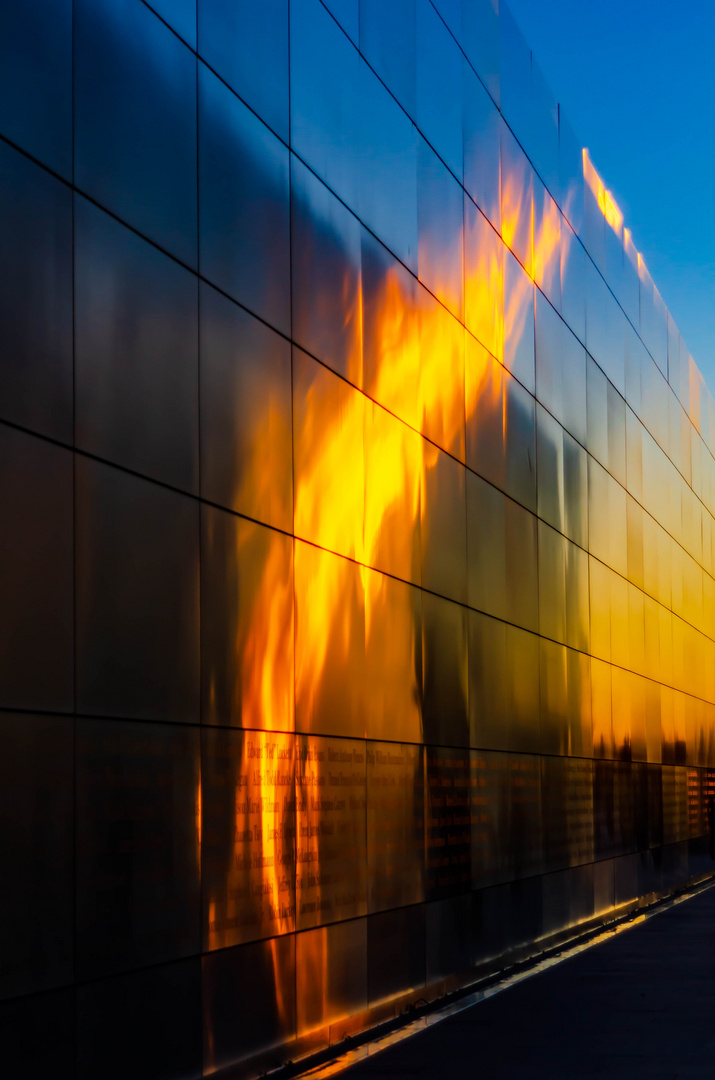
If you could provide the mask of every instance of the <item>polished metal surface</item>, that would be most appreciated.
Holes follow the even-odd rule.
[[[470,971],[710,872],[715,810],[715,405],[608,191],[556,102],[506,6],[489,0],[240,0],[33,0],[34,31],[17,5],[0,10],[0,807],[0,872],[13,883],[0,900],[0,1035],[14,1064],[33,1030],[47,1030],[62,1075],[187,1078],[234,1066],[254,1076],[469,979]]]

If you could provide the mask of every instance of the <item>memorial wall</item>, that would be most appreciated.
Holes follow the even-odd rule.
[[[255,1075],[316,1050],[712,872],[710,824],[715,821],[715,406],[609,193],[560,109],[502,0],[27,0],[0,8],[0,1060],[8,1076],[132,1080]]]

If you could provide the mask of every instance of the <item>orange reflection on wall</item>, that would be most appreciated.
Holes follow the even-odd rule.
[[[604,184],[591,162],[588,150],[584,148],[583,153],[583,161],[584,179],[591,190],[601,211],[612,229],[619,234],[623,224],[623,216],[611,192],[606,189]]]
[[[329,369],[298,349],[294,350],[294,403],[295,531],[298,538],[365,567],[373,567],[413,584],[421,584],[426,560],[425,510],[428,491],[440,462],[440,449],[465,461],[465,426],[478,414],[481,421],[497,410],[504,444],[508,443],[508,415],[490,355],[480,354],[469,334],[470,365],[465,376],[465,329],[444,307],[399,267],[368,247],[365,262],[365,378],[372,400]],[[296,703],[299,730],[323,732],[365,736],[370,705],[360,686],[375,626],[386,637],[382,619],[391,617],[386,608],[377,622],[364,574],[303,545],[296,552]],[[466,206],[465,275],[467,321],[532,393],[534,388],[534,271],[545,275],[560,267],[560,226],[549,203],[534,230],[531,174],[527,168],[522,176],[505,177],[503,191],[508,212],[527,216],[528,254],[526,270],[510,255],[506,282],[503,243],[472,203]],[[394,649],[400,665],[394,676],[404,679],[405,644]],[[514,226],[514,244],[525,222],[511,220],[507,212],[506,230]],[[419,635],[399,628],[409,642]]]
[[[293,599],[293,576],[286,573],[285,554],[281,545],[272,542],[255,579],[250,630],[241,645],[241,700],[242,724],[246,727],[271,731],[291,729],[293,725],[293,682],[290,678],[291,665],[290,656],[293,646],[293,628],[291,614]],[[237,557],[239,564],[253,561],[246,557],[246,547],[251,546],[254,539],[252,531],[245,531],[239,540]]]
[[[203,871],[207,907],[204,934],[205,947],[211,950],[292,931],[295,926],[294,875],[294,748],[292,735],[214,728],[204,732],[204,787],[202,799],[204,816]]]
[[[504,348],[504,245],[489,221],[466,199],[465,204],[465,323],[469,331],[497,358],[502,359]]]
[[[560,301],[561,291],[561,213],[555,201],[544,187],[540,186],[534,194],[534,278],[537,284],[553,303],[556,296]]]
[[[561,220],[558,208],[544,188],[536,186],[524,156],[517,153],[502,175],[502,240],[468,199],[465,214],[465,329],[440,302],[379,250],[363,246],[364,278],[345,318],[362,321],[363,371],[368,395],[299,349],[293,351],[293,414],[296,634],[296,708],[299,731],[364,737],[369,734],[375,693],[386,697],[377,729],[386,736],[387,714],[399,715],[402,737],[420,739],[420,609],[406,593],[398,597],[376,570],[411,585],[423,584],[425,494],[443,451],[465,461],[465,429],[475,417],[480,426],[497,420],[504,448],[510,437],[502,363],[533,393],[534,281],[558,296],[556,281],[561,272]],[[257,728],[286,727],[286,701],[277,697],[277,671],[285,655],[285,577],[269,553],[253,591],[249,636],[240,642],[243,724]],[[618,584],[607,570],[608,589],[592,593],[593,650],[606,661],[628,662],[628,613],[614,593]],[[610,681],[601,694],[598,678],[594,690],[594,737],[597,753],[611,754],[613,736]],[[613,228],[619,227],[620,213],[584,155],[584,164],[602,210]],[[323,818],[312,819],[312,802],[303,800],[297,826],[320,832]],[[321,887],[313,900],[316,919],[325,903],[335,904]],[[269,772],[265,772],[261,802],[271,803]],[[623,750],[631,735],[619,723],[618,742]],[[589,692],[587,684],[572,689],[579,700]],[[310,852],[298,836],[298,851]],[[309,782],[301,765],[301,784]],[[395,684],[408,690],[394,695]]]

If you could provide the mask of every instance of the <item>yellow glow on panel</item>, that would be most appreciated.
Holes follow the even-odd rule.
[[[610,227],[617,233],[621,231],[623,224],[623,216],[611,192],[606,189],[604,184],[591,162],[588,150],[584,148],[583,155],[584,179],[591,190],[602,213]]]
[[[523,658],[502,670],[469,672],[486,701],[488,679],[501,678],[512,708],[505,711],[502,749],[525,750],[508,742],[534,726],[529,752],[542,752],[546,717],[555,746],[563,753],[655,760],[682,753],[688,739],[706,743],[707,710],[687,694],[715,700],[715,648],[710,640],[715,590],[708,594],[695,556],[685,558],[670,533],[701,555],[700,509],[654,437],[643,434],[643,506],[629,503],[622,485],[592,459],[588,481],[559,474],[562,501],[569,481],[589,503],[589,552],[585,552],[548,527],[538,532],[539,622],[528,617],[530,558],[536,568],[536,504],[527,510],[509,499],[509,450],[520,440],[534,439],[534,404],[517,381],[528,382],[521,345],[530,338],[533,362],[535,285],[554,296],[562,260],[561,211],[547,193],[535,213],[533,185],[518,174],[502,177],[502,237],[472,204],[464,216],[464,326],[434,296],[387,258],[377,286],[369,292],[363,282],[346,318],[360,321],[363,356],[351,356],[347,380],[300,349],[293,349],[294,579],[287,579],[279,546],[269,548],[252,587],[249,635],[238,642],[242,726],[286,735],[261,734],[243,749],[264,756],[257,769],[261,823],[238,822],[260,837],[258,882],[279,934],[299,929],[299,979],[307,994],[299,1030],[312,1031],[350,1012],[330,998],[335,934],[320,925],[321,913],[335,925],[365,914],[365,880],[333,888],[319,870],[332,850],[318,788],[330,774],[317,741],[375,738],[423,741],[423,578],[429,574],[427,498],[442,477],[440,461],[458,472],[470,458],[470,436],[487,430],[494,461],[475,485],[486,489],[471,535],[474,579],[511,598],[490,609],[486,587],[476,595],[485,611],[542,633],[548,642],[529,637],[537,663],[532,679]],[[296,901],[285,903],[284,844],[275,832],[276,776],[269,756],[290,746],[296,786]],[[584,151],[584,176],[609,227],[621,234],[623,215]],[[340,824],[356,865],[363,859],[359,832],[366,808],[353,793]],[[493,497],[503,520],[518,522],[509,541],[487,522],[485,507]],[[285,672],[294,639],[287,613],[295,600],[295,700],[286,694]],[[694,365],[690,372],[691,417],[699,421],[704,392]],[[201,791],[197,792],[197,830],[201,841]],[[209,922],[216,918],[216,899],[209,898]],[[497,581],[498,558],[510,566]],[[250,558],[239,541],[237,561]],[[641,281],[648,273],[638,254]],[[244,885],[239,873],[228,884]],[[281,985],[276,952],[276,988]]]

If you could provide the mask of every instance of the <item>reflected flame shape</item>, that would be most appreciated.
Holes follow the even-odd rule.
[[[496,233],[465,268],[465,291],[472,325],[487,351],[469,352],[474,376],[465,382],[465,329],[442,305],[424,293],[424,303],[407,294],[397,269],[387,270],[372,308],[378,332],[371,336],[373,369],[365,376],[369,397],[310,360],[315,375],[305,394],[301,435],[311,452],[296,471],[294,518],[295,536],[343,557],[343,563],[301,543],[311,561],[310,593],[299,614],[301,647],[296,650],[296,690],[308,714],[314,709],[328,660],[348,660],[356,631],[341,574],[344,560],[352,560],[351,580],[364,616],[364,646],[366,650],[384,611],[380,590],[368,587],[372,566],[419,585],[420,524],[427,480],[445,451],[464,461],[464,429],[480,408],[500,409],[503,434],[507,438],[507,410],[500,379],[493,378],[491,355],[504,362],[505,344],[520,339],[533,312],[533,281],[559,255],[560,230],[548,213],[535,236],[533,199],[513,190],[507,178],[503,235],[513,245],[528,216],[529,259],[505,294],[505,259]],[[284,617],[294,584],[286,579],[278,550],[272,547],[252,594],[251,631],[240,656],[242,720],[266,746],[270,737],[259,732],[289,731],[290,704],[282,691],[287,638],[293,634]],[[261,843],[263,886],[272,909],[281,912],[280,838],[276,838],[276,814],[262,811]],[[328,1007],[328,942],[325,929],[306,936],[302,976],[321,1000],[317,1007],[323,1017]],[[278,1013],[287,1024],[289,1008],[275,940],[271,943]],[[265,764],[261,771],[260,805],[270,808],[281,797]],[[296,798],[296,838],[314,813]],[[349,377],[362,386],[363,359],[355,354],[349,358]],[[277,934],[296,929],[294,909],[276,922]],[[365,319],[362,291],[347,320]],[[298,754],[292,760],[298,773]]]

